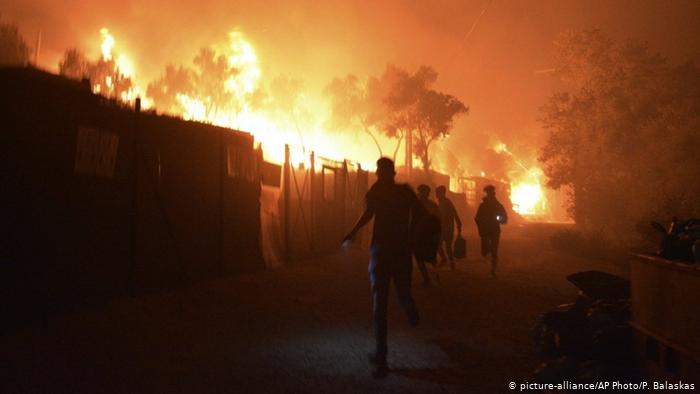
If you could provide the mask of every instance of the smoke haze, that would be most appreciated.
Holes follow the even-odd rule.
[[[506,1],[492,0],[420,2],[386,1],[214,1],[210,0],[150,1],[66,1],[10,0],[0,6],[3,20],[17,23],[27,42],[33,47],[38,30],[43,31],[39,66],[55,71],[65,48],[76,47],[91,55],[99,53],[99,29],[107,26],[117,39],[117,50],[122,50],[133,60],[137,76],[143,85],[158,78],[168,64],[189,64],[199,48],[222,42],[230,30],[238,29],[256,47],[264,79],[268,82],[280,74],[302,79],[304,89],[319,94],[332,79],[351,73],[362,77],[379,75],[389,62],[414,72],[422,64],[432,66],[439,74],[435,88],[457,97],[470,107],[470,114],[459,118],[450,137],[434,149],[443,153],[437,160],[442,166],[477,171],[500,177],[507,176],[509,158],[489,150],[502,141],[513,154],[530,165],[535,163],[537,152],[545,139],[538,121],[538,109],[557,86],[557,81],[547,70],[552,68],[553,40],[564,30],[600,28],[618,41],[633,38],[648,42],[652,52],[660,52],[673,62],[700,61],[700,23],[700,1],[576,1],[570,0]]]

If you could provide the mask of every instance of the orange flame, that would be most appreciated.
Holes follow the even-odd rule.
[[[326,129],[324,121],[329,118],[328,104],[324,98],[302,93],[293,107],[282,111],[254,105],[253,96],[264,88],[264,76],[255,47],[239,30],[228,34],[227,43],[211,48],[217,57],[224,55],[230,75],[218,88],[232,97],[235,105],[227,105],[220,108],[212,106],[212,92],[175,92],[176,108],[171,108],[172,114],[187,120],[203,122],[251,133],[262,147],[266,160],[277,163],[284,163],[284,145],[291,145],[291,160],[294,165],[309,165],[309,155],[312,150],[317,156],[340,161],[348,157],[355,159],[366,169],[373,169],[377,152],[364,141],[347,133],[339,134]],[[511,191],[511,198],[515,210],[524,215],[535,215],[544,213],[547,208],[542,185],[542,171],[536,167],[528,168],[516,161],[521,166],[513,171]],[[122,51],[123,45],[117,45],[117,41],[106,27],[100,30],[101,38],[102,61],[114,63],[115,75],[123,75],[132,81],[132,88],[122,93],[120,98],[126,102],[142,96],[142,107],[149,108],[152,102],[148,97],[143,97],[143,91],[137,82],[135,65]],[[110,76],[94,86],[95,92],[109,95],[115,81]],[[493,148],[497,152],[513,156],[505,144],[499,143]]]
[[[519,160],[514,156],[505,143],[499,142],[492,148],[498,153],[505,154],[512,157],[518,168],[510,171],[511,185],[510,197],[514,211],[524,216],[532,216],[543,215],[549,212],[543,186],[544,172],[538,166],[527,167]]]

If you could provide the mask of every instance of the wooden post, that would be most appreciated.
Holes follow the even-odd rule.
[[[357,209],[356,214],[358,215],[362,213],[366,207],[366,202],[365,198],[369,187],[369,172],[363,169],[358,163],[356,197]],[[370,240],[369,236],[370,232],[370,226],[365,226],[361,232],[361,238],[357,245],[365,250],[369,248],[369,244]]]
[[[224,131],[220,129],[219,134],[218,160],[219,158],[218,181],[219,218],[219,232],[218,246],[219,252],[219,268],[222,275],[226,269],[224,259],[225,254],[224,251],[224,246],[225,242],[224,237],[224,196],[223,198],[224,180],[226,175],[227,158],[225,153],[224,140]]]
[[[131,256],[128,270],[126,287],[129,294],[134,295],[135,291],[135,272],[137,261],[137,239],[138,218],[137,214],[138,206],[138,196],[139,150],[139,121],[141,106],[141,99],[136,97],[134,111],[134,117],[132,153],[132,188],[130,241]]]
[[[42,29],[39,29],[37,35],[34,57],[34,64],[37,68],[38,67],[39,61],[39,57],[41,48],[42,38]],[[137,98],[138,101],[141,98]]]
[[[283,231],[284,241],[284,257],[285,263],[289,264],[291,259],[290,230],[290,205],[291,190],[290,179],[291,163],[290,152],[290,148],[288,144],[285,144],[285,160],[283,170],[283,193],[284,227]]]
[[[309,213],[310,239],[310,247],[312,254],[315,254],[315,242],[316,238],[315,225],[316,196],[315,180],[315,152],[311,150],[310,157],[309,184],[310,206]]]
[[[341,185],[342,183],[341,194],[342,198],[341,205],[342,203],[341,230],[341,237],[347,227],[346,219],[348,211],[348,191],[349,193],[348,187],[349,177],[347,160],[343,160],[342,169],[342,178]]]
[[[353,211],[353,215],[358,215],[362,209],[362,203],[364,195],[363,194],[361,184],[361,179],[363,178],[362,173],[363,171],[360,163],[358,163],[357,166],[356,178],[355,193],[355,201],[353,201],[354,207],[355,205],[355,210]]]
[[[412,150],[412,146],[413,134],[411,130],[407,130],[405,140],[406,146],[405,148],[406,154],[405,162],[407,178],[408,176],[407,182],[410,183],[412,182],[412,171],[413,167],[412,160],[413,155]]]

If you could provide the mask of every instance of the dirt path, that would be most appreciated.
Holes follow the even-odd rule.
[[[0,337],[0,393],[39,392],[138,393],[142,392],[303,393],[406,392],[508,392],[507,383],[527,379],[537,362],[530,348],[528,331],[539,314],[571,300],[577,292],[564,278],[567,274],[586,269],[602,269],[624,275],[624,264],[614,266],[606,262],[579,259],[553,252],[548,244],[552,225],[510,229],[504,235],[501,272],[495,280],[488,276],[488,264],[475,256],[476,239],[469,239],[470,259],[461,263],[457,272],[441,272],[442,284],[428,289],[414,283],[414,293],[424,321],[418,329],[409,326],[393,298],[390,307],[389,362],[393,372],[383,381],[372,380],[365,359],[372,345],[369,292],[364,253],[347,251],[331,258],[270,271],[223,279],[164,294],[118,299],[107,304],[52,318],[41,327],[29,327]]]

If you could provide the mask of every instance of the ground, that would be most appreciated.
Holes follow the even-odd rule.
[[[381,381],[371,378],[366,360],[373,343],[366,255],[359,250],[346,250],[334,256],[272,270],[200,283],[187,288],[154,295],[121,298],[50,318],[42,323],[6,332],[0,338],[0,393],[34,392],[137,393],[145,392],[220,393],[354,393],[509,392],[508,383],[526,381],[539,362],[530,345],[529,331],[540,314],[574,298],[578,290],[564,279],[567,274],[592,268],[625,275],[625,262],[581,258],[551,249],[549,235],[559,227],[550,225],[529,225],[522,227],[510,226],[503,235],[501,264],[498,277],[490,278],[488,264],[478,256],[475,238],[468,238],[469,254],[455,272],[441,271],[441,284],[424,289],[414,269],[414,295],[423,317],[419,328],[410,327],[392,295],[389,323],[390,375]]]

